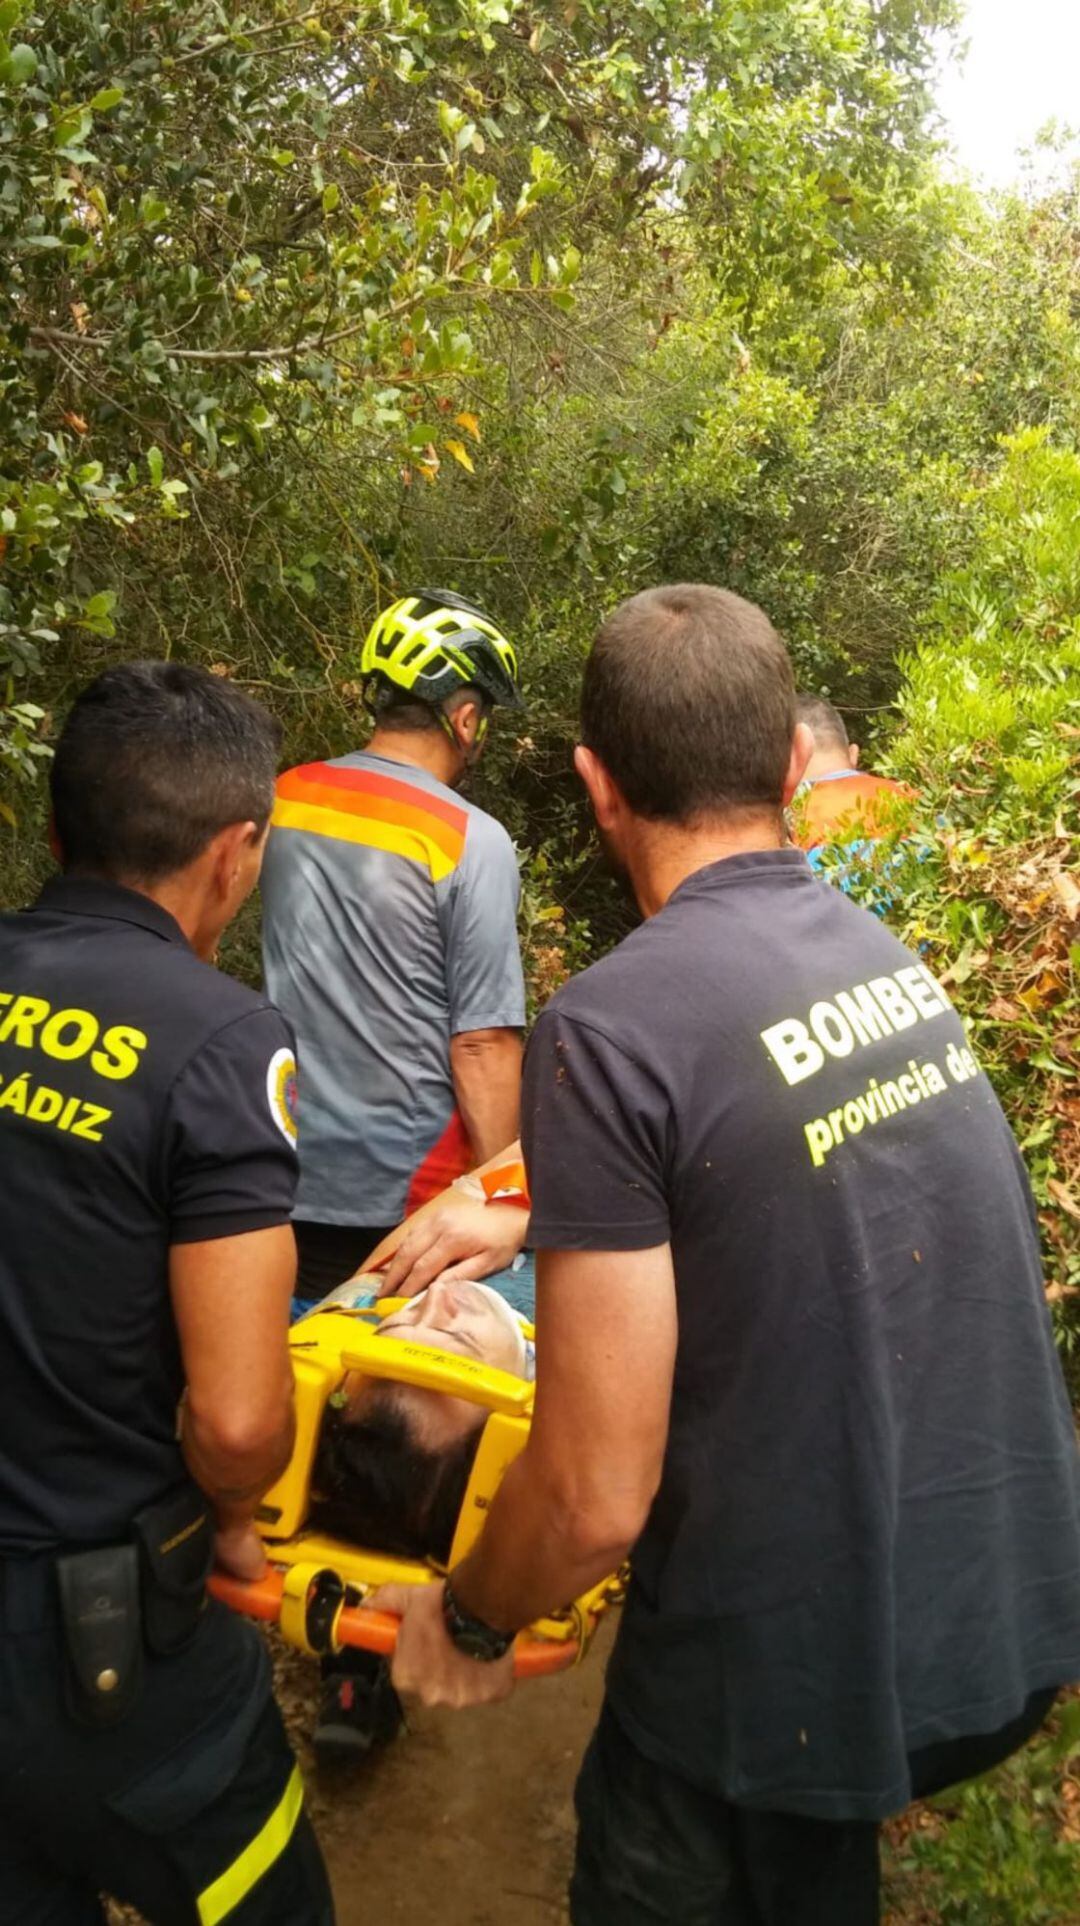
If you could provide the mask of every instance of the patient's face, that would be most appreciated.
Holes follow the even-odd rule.
[[[512,1373],[520,1373],[523,1367],[524,1347],[517,1319],[492,1291],[471,1282],[446,1283],[436,1282],[380,1325],[380,1335],[406,1336],[413,1342],[470,1357]]]
[[[379,1325],[379,1335],[393,1336],[480,1361],[517,1375],[524,1374],[525,1346],[519,1323],[508,1307],[484,1286],[468,1282],[435,1283]],[[482,1428],[488,1414],[485,1409],[446,1393],[415,1386],[395,1386],[396,1403],[411,1419],[418,1437],[429,1451],[444,1448]],[[349,1408],[361,1415],[365,1397],[377,1393],[374,1381],[357,1378],[350,1386]]]

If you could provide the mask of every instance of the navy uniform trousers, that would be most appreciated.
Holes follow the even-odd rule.
[[[211,1600],[190,1645],[169,1659],[146,1655],[140,1700],[120,1723],[104,1731],[76,1721],[68,1711],[54,1568],[50,1557],[0,1558],[0,1926],[102,1926],[101,1892],[131,1904],[156,1926],[333,1926],[333,1904],[318,1845],[302,1807],[302,1785],[272,1693],[268,1654],[256,1630]]]

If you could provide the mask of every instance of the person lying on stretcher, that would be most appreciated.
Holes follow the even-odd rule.
[[[311,1522],[332,1535],[407,1557],[446,1561],[486,1417],[482,1408],[439,1391],[350,1374],[327,1408],[314,1469]],[[411,1342],[476,1359],[530,1381],[534,1373],[533,1347],[523,1328],[524,1319],[498,1290],[483,1282],[442,1278],[431,1285],[380,1326],[379,1335],[408,1336]],[[322,1310],[365,1296],[347,1285],[315,1307]],[[522,1275],[507,1281],[522,1302]],[[531,1311],[531,1271],[528,1267],[528,1305]]]
[[[532,1378],[532,1345],[522,1359],[520,1321],[508,1326],[506,1293],[530,1320],[534,1309],[533,1263],[521,1256],[528,1224],[520,1146],[516,1145],[420,1208],[371,1253],[363,1272],[331,1294],[324,1305],[368,1303],[389,1295],[409,1297],[413,1303],[381,1328],[408,1328],[411,1338],[482,1359]],[[445,1394],[381,1381],[346,1383],[325,1419],[314,1471],[311,1523],[335,1536],[404,1556],[446,1562],[483,1427],[483,1412]],[[402,1710],[383,1659],[354,1650],[323,1659],[320,1710],[314,1736],[318,1759],[357,1757],[393,1737],[402,1725]],[[521,1189],[514,1193],[514,1171],[520,1171]],[[499,1288],[484,1294],[482,1279]],[[488,1202],[485,1179],[497,1201]]]

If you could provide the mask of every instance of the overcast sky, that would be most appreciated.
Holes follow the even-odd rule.
[[[1080,125],[1080,0],[969,0],[965,32],[971,46],[964,68],[944,71],[938,97],[961,165],[990,184],[1005,184],[1019,173],[1017,150],[1030,144],[1037,129],[1053,117],[1072,126]]]

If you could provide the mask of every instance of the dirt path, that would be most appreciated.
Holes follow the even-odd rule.
[[[408,1926],[562,1926],[573,1841],[572,1791],[577,1765],[598,1712],[612,1623],[603,1628],[584,1666],[568,1675],[519,1689],[506,1705],[458,1714],[413,1713],[409,1731],[371,1766],[323,1775],[308,1771],[309,1804],[330,1868],[340,1926],[373,1926],[374,1921]],[[279,1691],[295,1742],[308,1769],[314,1667],[290,1653],[279,1660]]]
[[[314,1664],[274,1640],[278,1695],[308,1782],[308,1806],[325,1850],[337,1906],[337,1926],[510,1926],[569,1926],[565,1900],[574,1839],[572,1793],[577,1766],[599,1710],[606,1659],[616,1625],[611,1614],[582,1668],[560,1678],[521,1688],[506,1705],[462,1714],[412,1713],[409,1731],[370,1766],[328,1774],[315,1772],[309,1746],[318,1676]],[[922,1879],[905,1875],[885,1911],[883,1926],[941,1926],[940,1917],[922,1898]],[[895,1862],[905,1860],[904,1841],[913,1828],[941,1829],[940,1815],[915,1807],[891,1826]],[[1080,1783],[1069,1778],[1064,1789],[1072,1828],[1080,1823]],[[140,1926],[135,1915],[114,1907],[111,1926]],[[1080,1913],[1068,1912],[1055,1926],[1080,1926]]]

